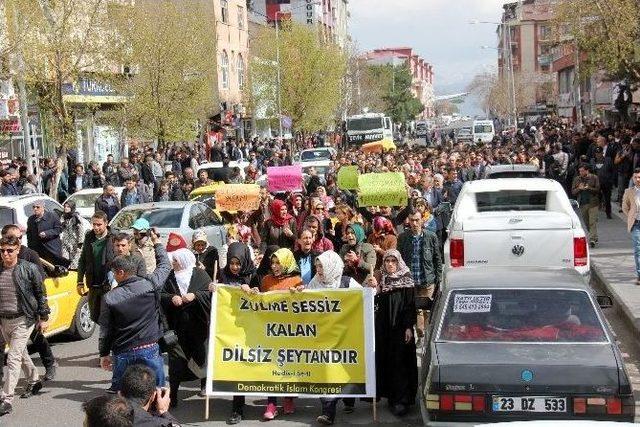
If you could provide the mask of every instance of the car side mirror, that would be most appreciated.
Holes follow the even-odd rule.
[[[613,301],[611,297],[609,296],[602,295],[596,297],[597,302],[601,309],[605,309],[610,308],[613,306]]]
[[[579,210],[580,206],[578,201],[574,199],[570,199],[570,203],[573,209],[575,210]]]

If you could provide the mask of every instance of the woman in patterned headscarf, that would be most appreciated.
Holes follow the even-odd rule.
[[[277,290],[292,290],[296,289],[302,285],[302,281],[297,263],[293,254],[289,248],[280,248],[271,257],[271,273],[263,278],[260,288],[262,292]]]
[[[261,292],[277,290],[302,290],[303,284],[298,267],[293,253],[287,248],[280,248],[271,257],[271,273],[263,278],[260,288]],[[263,420],[267,421],[272,420],[278,415],[277,402],[277,397],[268,397],[267,404],[263,416]],[[296,411],[293,398],[284,398],[283,411],[285,415],[291,414]]]
[[[375,298],[376,311],[375,316],[376,347],[377,393],[378,397],[387,397],[392,414],[398,416],[406,415],[410,406],[414,403],[417,390],[417,371],[416,348],[413,332],[413,327],[416,321],[415,288],[410,270],[396,249],[384,252],[382,267],[377,277],[378,286],[379,290]],[[388,369],[391,365],[395,369]]]

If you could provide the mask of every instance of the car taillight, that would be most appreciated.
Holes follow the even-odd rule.
[[[617,397],[575,397],[573,400],[573,410],[574,414],[600,414],[605,413],[609,415],[623,415],[623,403],[621,399]],[[633,412],[634,406],[630,406],[629,412]]]
[[[464,239],[450,239],[450,251],[451,267],[464,267]]]
[[[607,398],[606,404],[607,408],[607,414],[612,415],[618,415],[622,413],[622,404],[621,399],[613,397],[609,397],[611,398]]]
[[[573,243],[574,249],[574,266],[578,267],[579,266],[586,266],[588,257],[587,252],[587,241],[586,237],[574,237]]]
[[[454,407],[454,396],[452,395],[441,395],[440,398],[440,410],[447,411],[453,411]]]
[[[574,398],[573,409],[575,414],[585,414],[586,412],[586,399],[584,398]]]
[[[472,412],[483,412],[485,409],[485,395],[449,394],[428,394],[425,399],[426,407],[429,410]]]

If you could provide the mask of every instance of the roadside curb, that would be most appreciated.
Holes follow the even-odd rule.
[[[612,299],[614,303],[614,309],[619,313],[637,339],[640,339],[640,318],[625,302],[623,297],[613,284],[605,278],[597,264],[598,263],[592,261],[591,263],[592,277],[597,285],[596,287],[605,291]]]

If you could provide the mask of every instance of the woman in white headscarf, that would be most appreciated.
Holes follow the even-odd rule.
[[[166,281],[161,293],[161,305],[166,316],[169,329],[174,330],[178,338],[179,346],[169,351],[169,362],[170,394],[172,407],[178,404],[178,390],[180,382],[194,380],[200,378],[202,387],[206,382],[206,342],[208,338],[208,329],[210,313],[210,294],[208,287],[211,279],[205,270],[197,267],[195,255],[188,249],[184,247],[168,253],[173,269]]]
[[[362,288],[362,286],[352,278],[348,276],[343,276],[344,264],[340,256],[335,251],[326,251],[316,257],[315,261],[316,273],[305,289],[328,289],[351,288]],[[321,398],[322,414],[317,417],[317,423],[324,425],[329,425],[333,424],[336,414],[337,398]],[[351,398],[344,398],[345,412],[352,413],[355,403],[355,399]]]
[[[347,276],[343,276],[344,263],[339,255],[333,251],[326,251],[317,256],[315,261],[316,273],[305,289],[321,289],[328,288],[332,289],[343,288],[361,288],[362,286],[352,278]]]

